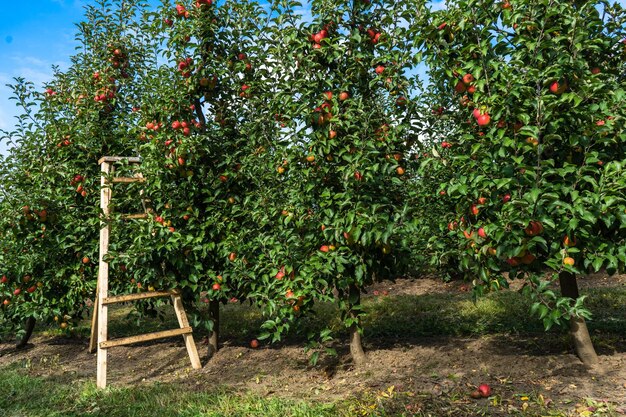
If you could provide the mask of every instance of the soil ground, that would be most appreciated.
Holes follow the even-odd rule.
[[[561,410],[570,409],[577,416],[585,406],[582,399],[592,399],[598,403],[610,402],[617,416],[626,413],[626,335],[615,336],[597,347],[602,366],[593,370],[585,369],[569,348],[565,334],[518,335],[499,334],[474,337],[421,337],[412,341],[402,337],[364,340],[369,362],[357,370],[351,365],[345,341],[337,341],[338,357],[324,359],[314,367],[310,366],[301,344],[286,344],[252,349],[242,343],[225,340],[219,352],[208,361],[205,341],[196,339],[204,367],[199,370],[191,370],[182,339],[176,338],[110,349],[108,381],[115,385],[152,383],[157,381],[181,384],[190,390],[208,390],[218,387],[255,393],[261,396],[278,396],[316,401],[352,400],[367,405],[397,395],[403,395],[402,412],[417,412],[431,402],[445,399],[447,407],[485,407],[488,401],[492,411],[483,415],[507,415],[526,408],[525,403],[547,406],[551,403]],[[35,335],[26,350],[15,351],[13,344],[0,344],[0,367],[19,362],[33,375],[59,377],[74,381],[95,380],[96,356],[88,353],[88,339]],[[369,289],[367,298],[387,290],[392,295],[411,295],[430,294],[440,291],[452,292],[467,291],[467,284],[455,282],[442,285],[441,281],[424,278],[393,283],[384,282]],[[626,286],[626,276],[610,277],[598,274],[580,280],[581,287]],[[480,383],[490,383],[494,395],[492,399],[473,400],[468,395]]]

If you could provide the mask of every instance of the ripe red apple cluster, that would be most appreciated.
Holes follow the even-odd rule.
[[[84,193],[83,197],[86,196],[86,192],[83,187],[82,182],[84,181],[84,177],[80,174],[76,174],[70,181],[70,185],[73,186],[78,185],[76,189],[76,192],[82,195]]]
[[[327,30],[323,29],[318,32],[311,35],[310,36],[310,40],[313,44],[313,48],[316,49],[320,49],[322,46],[322,42],[323,40],[328,38],[329,35]]]
[[[178,69],[181,74],[184,78],[187,78],[191,76],[191,72],[188,68],[193,64],[193,60],[191,57],[187,57],[179,62],[178,65]]]
[[[94,101],[99,102],[105,102],[114,98],[117,89],[115,85],[111,85],[110,87],[107,87],[99,90],[94,97]]]
[[[191,126],[196,126],[196,123],[200,124],[198,123],[200,122],[195,122],[193,121],[191,122],[175,120],[174,122],[173,120],[171,127],[175,130],[180,130],[184,136],[190,136],[191,132]],[[167,147],[167,142],[166,145]]]
[[[112,44],[108,44],[109,53],[112,55],[109,60],[114,69],[122,68],[124,69],[129,67],[129,62],[128,57],[126,53],[121,46],[116,46]]]
[[[189,11],[187,11],[184,5],[178,4],[177,4],[175,8],[177,15],[180,18],[189,18],[190,14]]]
[[[38,287],[42,286],[41,282],[36,284],[28,286],[25,291],[30,294],[34,293]],[[22,294],[23,289],[21,286],[17,286],[13,289],[12,294],[15,298],[21,294]],[[10,281],[6,274],[3,274],[0,280],[0,285],[7,285]],[[28,284],[32,279],[31,275],[26,274],[22,279],[23,284]],[[10,305],[11,301],[9,298],[3,299],[2,305],[6,306]],[[16,285],[20,285],[18,282]]]
[[[490,115],[485,111],[478,108],[475,108],[472,113],[473,117],[475,118],[478,125],[481,126],[487,126],[490,122]]]
[[[176,230],[175,229],[172,225],[171,219],[166,221],[162,216],[159,215],[154,218],[155,222],[163,226],[168,227],[168,229],[170,232],[174,232]]]
[[[244,97],[246,97],[249,93],[250,86],[246,84],[243,84],[241,87],[241,92],[240,90],[239,96],[243,98]]]
[[[367,33],[370,39],[370,42],[373,44],[377,44],[379,41],[381,34],[381,33],[372,28],[371,28],[367,30]]]
[[[67,135],[62,139],[65,139],[61,142],[57,143],[57,148],[60,148],[64,146],[68,146],[71,145],[71,141],[70,138],[72,138],[68,135]]]

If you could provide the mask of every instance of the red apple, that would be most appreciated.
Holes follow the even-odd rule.
[[[490,396],[491,394],[491,387],[487,384],[481,384],[480,386],[479,384],[478,391],[480,392],[481,396],[485,398]]]
[[[259,341],[256,339],[252,339],[250,343],[250,347],[253,349],[257,349],[259,346]]]
[[[329,250],[330,250],[328,245],[322,245],[319,250],[322,252],[329,252]]]
[[[560,83],[557,81],[555,81],[550,84],[549,89],[553,94],[559,95],[563,93],[567,88],[567,84],[566,82]]]
[[[575,237],[573,236],[569,237],[571,236],[566,235],[563,239],[563,244],[568,247],[572,247],[577,245],[576,244],[577,242]]]
[[[462,79],[463,81],[466,85],[471,84],[474,80],[474,78],[472,74],[468,73],[464,75]]]
[[[349,93],[344,91],[339,94],[339,99],[340,101],[344,101],[348,99],[349,97]]]
[[[375,69],[376,74],[380,75],[385,71],[385,67],[382,65],[377,65]]]
[[[535,261],[536,257],[531,253],[526,253],[519,259],[521,263],[525,265],[529,265]]]
[[[5,284],[8,282],[8,277],[7,279],[6,275],[3,275],[1,279],[0,277],[0,283]]]
[[[490,122],[490,115],[486,113],[482,113],[476,118],[478,126],[485,126],[489,124]]]
[[[454,88],[455,92],[461,94],[465,92],[466,90],[466,86],[462,81],[458,81]]]
[[[525,233],[529,236],[536,236],[540,235],[543,231],[543,225],[538,221],[531,221],[528,226],[524,229]]]
[[[483,227],[480,227],[478,230],[478,236],[484,239],[488,238],[487,237],[486,233]]]
[[[212,286],[212,290],[215,291],[219,291],[221,289],[221,285],[218,283],[214,283]]]
[[[235,252],[231,252],[228,257],[228,258],[231,262],[235,261],[235,260],[237,256]]]

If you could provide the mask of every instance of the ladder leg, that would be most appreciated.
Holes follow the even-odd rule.
[[[101,181],[101,207],[103,219],[103,223],[101,223],[98,279],[97,288],[98,286],[97,305],[97,338],[98,342],[97,347],[97,374],[96,383],[98,388],[106,388],[107,360],[107,350],[101,347],[101,343],[107,341],[108,335],[108,306],[102,302],[108,296],[108,263],[103,260],[108,252],[109,238],[110,233],[108,221],[109,214],[109,203],[111,196],[111,190],[108,185],[106,176],[110,175],[111,169],[111,163],[104,162],[101,167],[102,174]]]
[[[89,347],[89,353],[95,353],[97,349],[97,335],[98,313],[98,303],[99,299],[98,292],[98,286],[97,286],[93,305],[93,309],[91,321],[91,327]]]
[[[193,334],[192,333],[188,334],[183,335],[187,350],[193,369],[201,369],[202,367],[197,350],[195,342],[193,338]],[[182,300],[180,294],[171,295],[172,301],[179,324],[181,328],[188,327],[189,325],[187,317],[184,309],[182,304]]]

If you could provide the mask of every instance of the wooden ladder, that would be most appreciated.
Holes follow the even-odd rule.
[[[105,156],[98,161],[101,167],[101,208],[103,215],[100,232],[99,265],[95,303],[92,318],[89,351],[93,354],[97,349],[97,388],[106,388],[107,362],[107,349],[114,347],[180,335],[183,336],[192,367],[196,369],[201,368],[201,364],[188,320],[183,306],[180,292],[176,290],[164,291],[151,291],[133,294],[108,296],[108,284],[109,272],[108,263],[104,260],[108,252],[110,231],[109,222],[111,213],[109,206],[112,196],[111,183],[123,183],[127,184],[146,181],[139,172],[132,177],[110,177],[115,171],[115,163],[123,162],[133,165],[141,164],[141,157],[117,157]],[[113,304],[158,297],[170,297],[179,323],[180,328],[127,337],[108,340],[108,305]],[[122,215],[122,219],[148,219],[148,210],[144,203],[144,213],[136,214]]]

